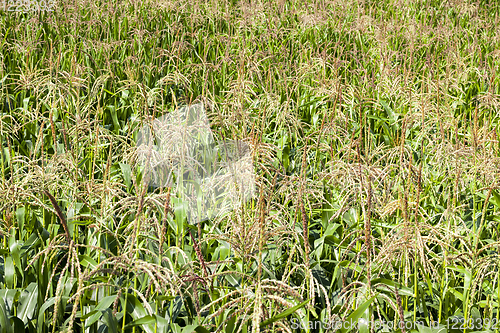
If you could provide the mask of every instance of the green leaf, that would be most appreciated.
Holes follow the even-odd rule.
[[[195,331],[198,333],[210,333],[210,331],[205,328],[201,326],[197,326],[194,330]]]
[[[40,243],[40,239],[38,234],[35,232],[33,232],[29,238],[23,244],[21,253],[23,255],[32,248],[36,246]]]
[[[495,206],[500,208],[500,195],[496,192],[498,191],[492,190],[492,198],[490,200]],[[486,197],[485,195],[484,199]],[[481,194],[480,192],[479,194]]]
[[[54,297],[50,297],[42,306],[38,314],[37,327],[37,332],[40,333],[42,332],[45,326],[44,316],[45,312],[50,306],[54,305],[56,298]]]
[[[363,266],[352,262],[349,260],[344,260],[337,265],[341,265],[339,266],[347,268],[353,270],[354,270],[359,273],[362,273],[363,269]]]
[[[116,107],[113,105],[108,105],[107,108],[109,111],[113,122],[114,130],[115,133],[119,133],[118,132],[120,128],[120,124],[118,120]],[[113,95],[112,92],[111,94]]]
[[[463,295],[466,295],[470,288],[472,278],[471,277],[471,272],[467,270],[463,267],[462,266],[458,266],[452,267],[454,266],[448,266],[447,268],[461,273],[464,274],[464,284],[463,291],[464,291]]]
[[[7,309],[11,309],[15,301],[17,301],[20,294],[20,291],[17,289],[4,289],[0,290],[0,299],[4,299],[5,303]]]
[[[21,275],[22,278],[24,278],[24,271],[21,266],[21,247],[19,241],[14,241],[10,246],[10,253],[13,260],[14,266],[15,267],[17,267],[18,271]]]
[[[23,234],[25,217],[25,207],[21,207],[16,210],[16,216],[18,224],[20,236],[21,235]]]
[[[20,298],[18,310],[17,317],[22,320],[24,324],[27,324],[28,320],[31,320],[33,317],[34,310],[37,304],[38,286],[36,282],[32,282],[23,292]]]
[[[153,316],[155,317],[156,321],[156,333],[168,333],[169,329],[169,325],[168,321],[164,318],[158,315],[154,314]]]
[[[125,326],[125,329],[131,328],[137,326],[141,326],[148,325],[154,328],[156,323],[156,333],[168,332],[169,325],[167,320],[155,314],[152,315],[147,315],[141,318],[137,319],[130,323]],[[192,332],[196,326],[195,325],[191,325],[184,328],[183,331],[190,332]],[[189,331],[189,327],[193,328]]]
[[[131,294],[127,294],[126,297],[127,304],[126,305],[126,310],[135,321],[145,317],[149,316],[143,305],[135,296]],[[145,323],[140,324],[145,331],[149,333],[154,333],[154,322],[152,326],[148,318]],[[125,300],[125,295],[122,295],[121,299],[122,301],[122,306],[125,306],[124,302]]]
[[[376,297],[377,296],[372,297],[366,301],[360,306],[352,313],[347,318],[345,322],[354,323],[358,321],[364,313],[365,311],[373,301]],[[353,325],[342,325],[341,330],[340,328],[341,333],[343,333],[347,332],[350,327],[351,329]]]
[[[307,300],[295,306],[284,311],[279,314],[260,323],[261,328],[268,325],[273,323],[294,313],[299,309],[305,306],[310,300],[310,299]]]
[[[228,320],[225,330],[226,333],[233,333],[235,329],[235,324],[237,317],[234,315]]]
[[[125,185],[127,186],[127,190],[129,190],[131,185],[131,169],[130,165],[123,163],[119,163],[121,171],[122,171],[124,182],[125,180]]]
[[[143,317],[135,320],[132,322],[126,325],[125,328],[129,328],[142,325],[149,325],[153,324],[154,325],[156,321],[154,316],[150,315],[147,315]]]
[[[0,299],[0,326],[2,333],[14,333],[13,327],[12,326],[10,322],[9,315],[10,315],[7,310],[3,299]]]
[[[13,324],[13,331],[16,332],[25,332],[25,325],[21,319],[17,317],[13,316],[10,318],[11,324],[12,326]]]
[[[391,280],[382,278],[376,278],[371,281],[371,284],[377,288],[377,289],[381,289],[393,293],[393,288],[397,288],[400,295],[414,297],[414,293],[413,293],[412,289],[403,286]],[[394,287],[392,288],[388,288],[384,285]]]
[[[103,321],[106,325],[108,328],[108,333],[118,333],[118,322],[116,317],[114,316],[113,315],[111,309],[108,308],[103,311]]]
[[[88,268],[86,267],[90,266],[90,269],[95,269],[97,266],[98,265],[96,261],[88,256],[86,255],[80,255],[79,258],[80,263],[83,267]]]
[[[86,328],[90,326],[98,320],[102,315],[100,311],[104,312],[104,310],[110,307],[116,299],[118,297],[114,296],[106,296],[99,302],[95,308],[91,313],[95,311],[99,311],[97,313],[93,313],[91,316],[90,313],[86,315],[88,318],[89,314],[91,317],[87,320],[86,324]],[[82,317],[83,321],[86,318]]]
[[[6,286],[9,289],[13,289],[15,288],[14,283],[15,269],[13,260],[11,256],[9,256],[5,258],[4,270]]]

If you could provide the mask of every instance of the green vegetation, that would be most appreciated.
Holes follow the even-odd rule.
[[[308,322],[362,320],[357,332],[376,332],[373,321],[381,319],[393,325],[391,331],[449,332],[496,331],[500,326],[500,141],[500,4],[496,1],[338,0],[295,1],[76,0],[56,2],[55,12],[0,12],[0,326],[2,332],[259,332],[328,331],[324,328],[308,329]],[[256,196],[239,209],[196,225],[189,224],[175,193],[167,188],[149,189],[141,184],[142,173],[135,154],[137,131],[149,117],[163,115],[181,106],[203,102],[215,137],[246,141],[251,147],[256,177]],[[410,329],[396,326],[402,322],[422,323]],[[300,321],[305,329],[292,327]]]

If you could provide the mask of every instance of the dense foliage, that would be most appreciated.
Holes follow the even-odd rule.
[[[275,1],[183,0],[72,0],[57,2],[53,12],[0,12],[0,325],[2,332],[51,332],[67,330],[78,332],[251,332],[334,331],[311,323],[356,321],[356,331],[495,331],[500,325],[499,187],[500,35],[500,8],[497,1],[337,0]],[[142,171],[135,154],[137,130],[150,116],[160,116],[193,102],[205,105],[215,137],[246,141],[251,146],[258,194],[242,208],[193,226],[169,188],[150,189],[141,184]],[[387,327],[374,327],[377,319],[388,323]]]

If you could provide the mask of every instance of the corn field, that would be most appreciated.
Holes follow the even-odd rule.
[[[484,0],[205,0],[129,0],[3,1],[0,11],[0,332],[178,333],[337,332],[392,332],[411,333],[499,332],[500,328],[500,2]],[[244,146],[244,155],[224,153],[234,161],[245,155],[247,196],[236,205],[225,191],[205,202],[189,191],[194,203],[189,204],[170,180],[182,185],[183,170],[168,180],[161,178],[162,164],[177,168],[185,147],[175,146],[181,135],[163,136],[171,142],[155,154],[164,158],[150,174],[138,147],[159,119],[174,121],[181,110],[203,110],[204,146],[219,142]],[[233,174],[229,171],[201,187],[214,192],[220,182]],[[220,160],[222,149],[210,150],[211,158]],[[230,170],[235,163],[216,164]]]

